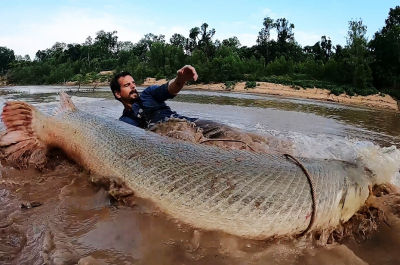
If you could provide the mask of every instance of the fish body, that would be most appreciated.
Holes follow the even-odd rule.
[[[7,103],[3,110],[3,117],[7,131],[0,141],[5,157],[19,160],[9,150],[13,145],[21,143],[20,138],[24,137],[34,141],[25,157],[53,147],[61,148],[71,158],[95,175],[122,180],[137,196],[154,202],[157,207],[170,216],[200,229],[209,230],[217,230],[248,238],[261,239],[273,237],[297,235],[306,230],[309,225],[313,210],[313,202],[310,183],[301,167],[283,155],[276,155],[256,153],[243,150],[226,150],[211,146],[195,144],[159,135],[116,120],[100,117],[78,110],[64,92],[61,96],[62,103],[59,113],[54,116],[45,116],[27,103]],[[359,165],[337,160],[328,160],[299,158],[300,162],[307,170],[314,183],[316,199],[315,219],[310,231],[335,227],[341,222],[345,222],[363,205],[369,194],[368,187],[372,183],[370,172]],[[17,111],[19,115],[28,115],[23,126],[11,118]]]

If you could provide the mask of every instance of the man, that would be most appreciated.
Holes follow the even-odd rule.
[[[243,149],[272,152],[271,148],[268,147],[268,143],[274,142],[272,138],[267,140],[260,136],[251,133],[243,132],[237,129],[213,121],[191,118],[180,115],[171,110],[169,106],[165,104],[166,100],[174,98],[188,81],[192,80],[196,81],[198,76],[194,67],[188,65],[178,70],[176,78],[160,86],[151,86],[147,88],[139,95],[136,89],[136,84],[129,72],[123,72],[115,76],[110,82],[110,86],[115,98],[121,102],[124,106],[123,113],[119,120],[145,129],[149,129],[159,134],[197,143],[206,143],[229,149]],[[188,128],[186,123],[178,122],[181,126],[175,127],[175,123],[163,123],[170,118],[184,119],[191,123]],[[195,127],[191,127],[194,123]]]
[[[195,121],[197,119],[182,116],[171,110],[169,106],[165,103],[166,100],[174,98],[188,81],[192,80],[196,81],[198,76],[194,67],[187,65],[177,71],[177,75],[176,78],[160,86],[151,86],[147,88],[139,95],[136,89],[136,84],[129,72],[123,72],[115,76],[110,82],[110,86],[115,98],[121,102],[124,106],[123,114],[118,120],[143,128],[149,128],[153,125],[166,120],[171,117],[176,118],[185,119],[191,122]]]

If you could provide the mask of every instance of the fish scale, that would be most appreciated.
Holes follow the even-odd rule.
[[[313,203],[309,181],[301,168],[291,160],[282,155],[263,154],[242,150],[226,150],[213,146],[195,144],[155,134],[116,120],[100,117],[78,110],[64,98],[62,104],[70,104],[55,116],[45,116],[27,104],[21,107],[32,109],[32,126],[38,139],[43,145],[61,148],[73,159],[96,175],[123,180],[127,187],[133,190],[136,196],[150,200],[161,210],[170,216],[200,229],[209,230],[217,230],[249,238],[264,239],[273,236],[290,236],[299,234],[309,226]],[[337,160],[298,158],[309,173],[315,184],[317,205],[315,222],[311,231],[337,226],[340,222],[347,221],[364,203],[368,195],[368,186],[373,182],[370,173],[361,166]]]

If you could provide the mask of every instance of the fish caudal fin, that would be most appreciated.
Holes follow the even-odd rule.
[[[15,101],[7,102],[3,108],[2,119],[7,129],[0,136],[0,158],[4,159],[18,168],[26,168],[30,165],[33,165],[40,169],[46,162],[46,154],[47,150],[46,145],[39,140],[34,130],[33,121],[38,115],[42,115],[31,105],[23,102]]]
[[[56,109],[53,111],[53,115],[57,115],[64,112],[69,111],[76,111],[77,109],[71,99],[70,96],[63,91],[61,91],[59,92],[60,98],[60,106]]]

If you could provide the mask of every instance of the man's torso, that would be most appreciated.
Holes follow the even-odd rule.
[[[154,124],[165,121],[170,117],[183,118],[192,121],[197,120],[195,119],[186,117],[178,114],[169,107],[165,102],[166,100],[171,99],[175,97],[175,95],[171,95],[168,91],[168,83],[160,86],[152,86],[147,88],[141,93],[139,102],[133,104],[131,110],[124,110],[122,115],[119,120],[129,123],[129,124],[143,128],[147,128],[152,126]]]

